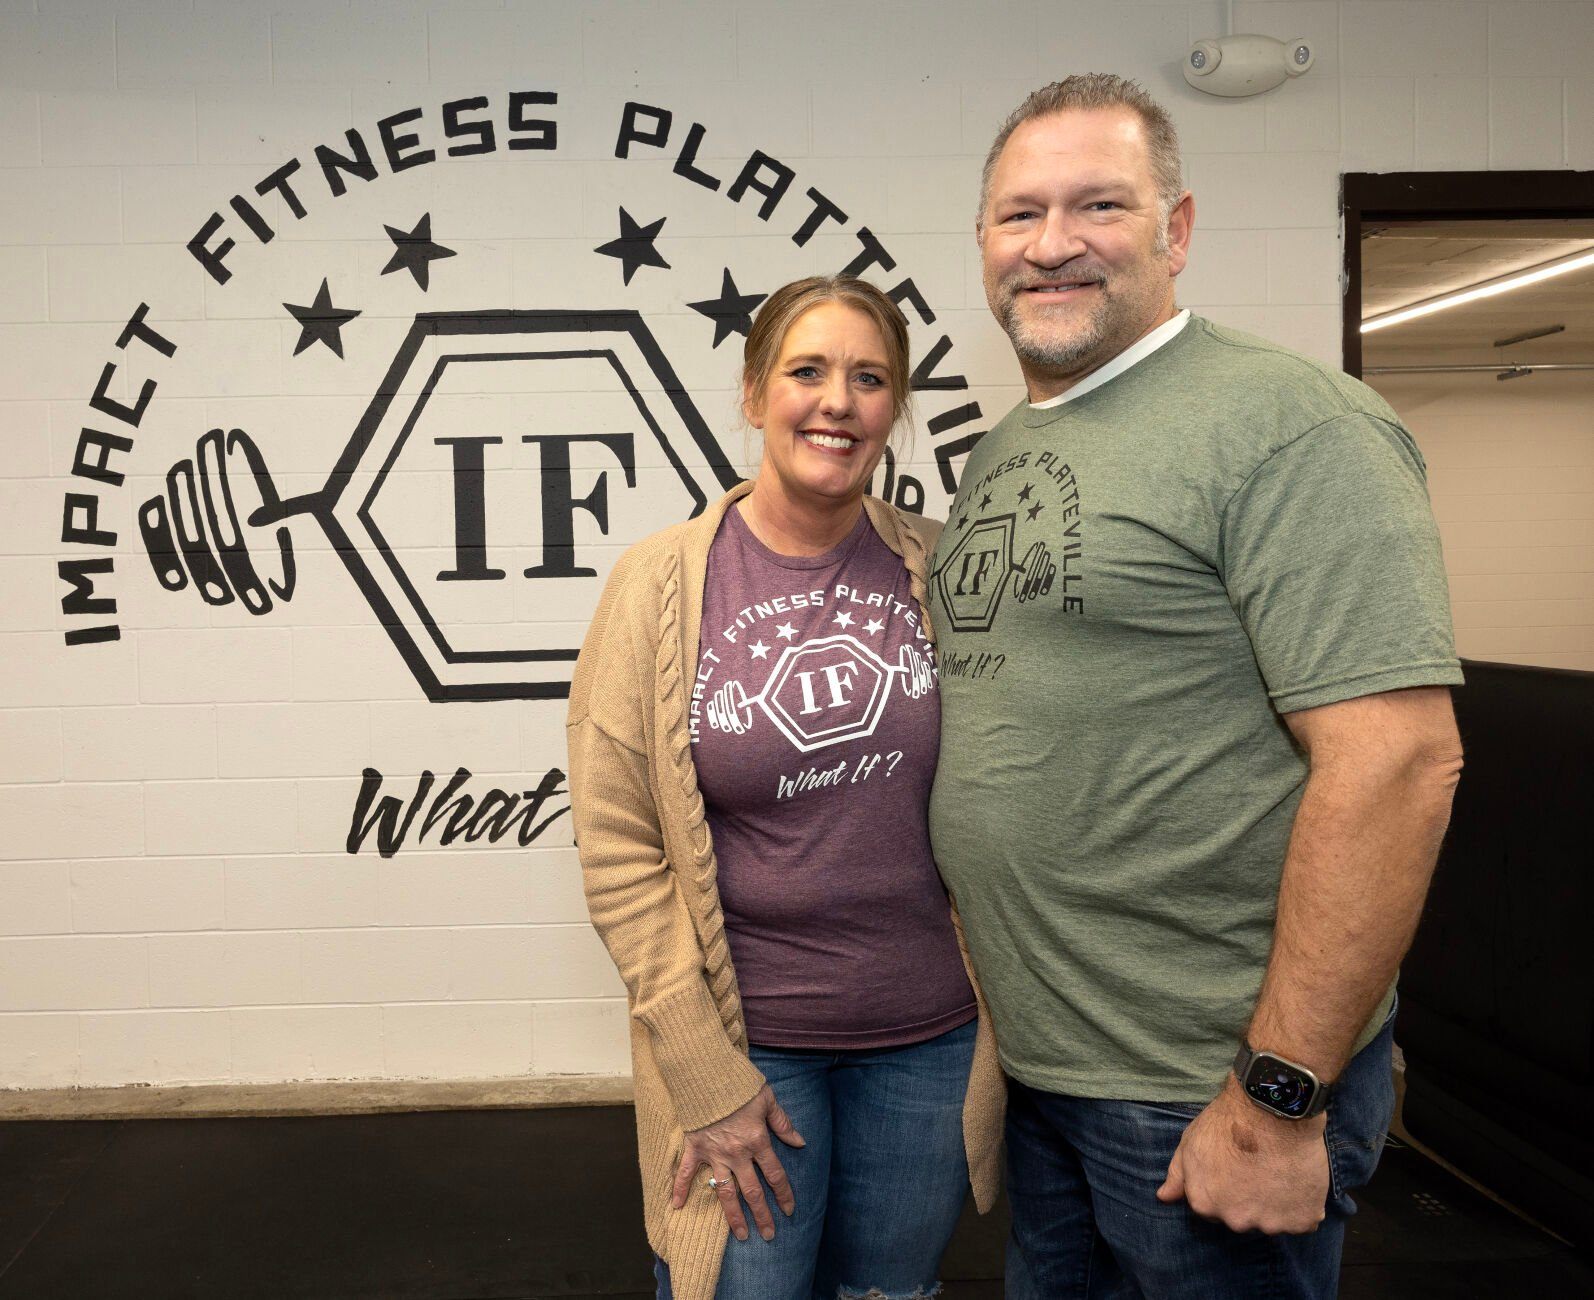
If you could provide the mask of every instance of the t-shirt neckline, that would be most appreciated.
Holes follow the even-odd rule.
[[[1038,429],[1058,422],[1068,415],[1076,414],[1108,395],[1121,393],[1126,386],[1131,386],[1167,362],[1169,357],[1178,353],[1206,322],[1202,318],[1192,313],[1182,328],[1164,343],[1106,382],[1090,389],[1073,400],[1052,406],[1035,407],[1026,401],[1021,403],[1017,413],[1025,428]]]
[[[777,566],[792,570],[819,570],[846,561],[856,549],[871,527],[866,509],[860,509],[859,518],[850,532],[835,546],[826,552],[812,556],[798,556],[782,554],[770,548],[758,538],[742,515],[739,501],[726,511],[726,518],[738,541],[759,557]]]

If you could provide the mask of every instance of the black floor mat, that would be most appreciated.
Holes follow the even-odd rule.
[[[1348,1227],[1340,1300],[1427,1300],[1431,1297],[1506,1297],[1594,1295],[1594,1262],[1526,1222],[1415,1151],[1390,1142],[1373,1182],[1356,1197],[1361,1208]]]
[[[505,1300],[524,1297],[651,1296],[651,1272],[642,1235],[631,1116],[624,1107],[310,1118],[0,1124],[0,1300],[119,1300],[130,1297],[260,1300]],[[1347,1300],[1594,1294],[1594,1265],[1411,1151],[1392,1147],[1349,1230],[1342,1295]],[[1000,1208],[982,1219],[967,1213],[944,1263],[945,1300],[997,1300],[1006,1219]]]

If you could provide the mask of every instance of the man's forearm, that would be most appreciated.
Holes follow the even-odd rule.
[[[1459,746],[1394,743],[1373,753],[1352,751],[1316,754],[1297,815],[1281,880],[1273,949],[1249,1033],[1251,1044],[1307,1066],[1327,1081],[1339,1076],[1357,1037],[1393,978],[1415,930],[1444,831],[1460,769]]]

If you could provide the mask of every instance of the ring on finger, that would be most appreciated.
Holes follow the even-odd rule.
[[[732,1175],[727,1174],[724,1178],[711,1176],[707,1181],[709,1188],[717,1191],[721,1187],[736,1187],[735,1180]]]

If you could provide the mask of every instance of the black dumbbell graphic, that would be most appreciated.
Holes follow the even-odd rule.
[[[705,717],[711,729],[741,736],[753,727],[758,712],[768,713],[767,699],[771,685],[784,678],[784,674],[776,671],[759,695],[748,697],[740,681],[733,681],[715,691],[705,708]],[[900,681],[903,692],[910,699],[919,699],[934,687],[935,671],[932,662],[911,643],[900,647],[897,664],[885,664],[886,672]]]
[[[1012,569],[1012,586],[1015,597],[1021,604],[1045,595],[1050,591],[1055,579],[1056,567],[1049,549],[1043,542],[1035,542],[1029,548],[1022,563],[1014,565]]]
[[[282,501],[256,444],[244,431],[213,429],[198,440],[195,458],[178,461],[167,474],[165,494],[149,498],[139,507],[138,520],[144,546],[162,588],[176,593],[192,584],[207,604],[224,606],[238,599],[251,614],[264,615],[273,607],[273,595],[282,603],[291,600],[296,584],[296,565],[286,520],[296,514],[316,514],[320,494]],[[266,531],[275,544],[278,573],[263,578],[250,551],[250,531]]]

